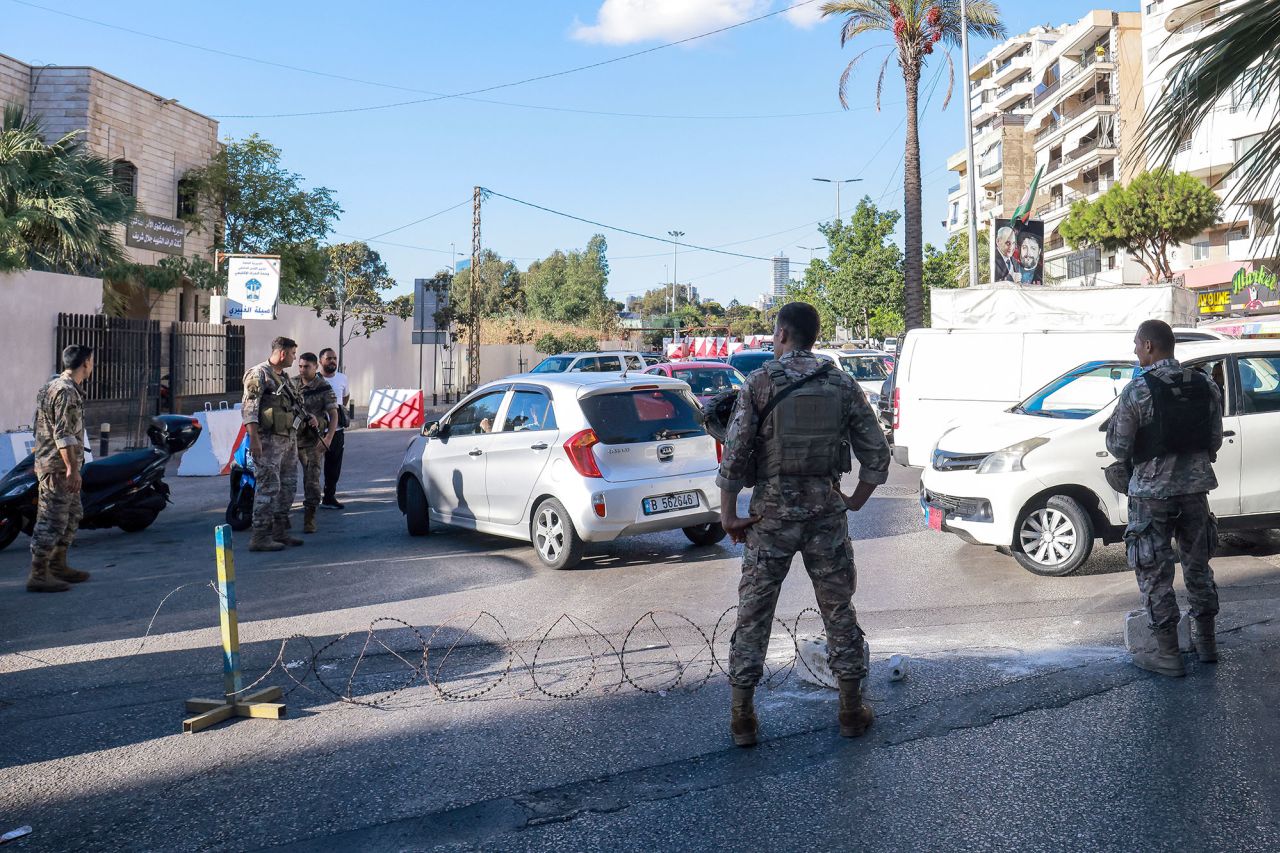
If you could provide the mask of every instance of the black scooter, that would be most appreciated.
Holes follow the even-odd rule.
[[[161,415],[154,418],[147,432],[153,448],[121,452],[83,465],[81,498],[84,515],[79,526],[83,529],[118,527],[127,532],[139,532],[151,525],[169,501],[169,488],[163,479],[166,465],[170,458],[191,446],[198,438],[202,426],[194,418],[180,415]],[[11,544],[20,532],[31,534],[36,518],[38,486],[33,455],[29,455],[0,480],[0,550]]]

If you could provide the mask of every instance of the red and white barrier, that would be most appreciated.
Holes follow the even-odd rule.
[[[228,473],[235,448],[245,432],[239,404],[232,408],[208,409],[195,412],[193,416],[201,425],[200,433],[194,445],[182,454],[177,474],[181,476],[216,476]]]
[[[368,428],[420,428],[424,422],[424,402],[422,390],[417,389],[377,389],[371,395],[369,406]]]

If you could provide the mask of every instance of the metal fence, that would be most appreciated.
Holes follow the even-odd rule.
[[[244,327],[221,324],[178,322],[173,324],[170,351],[170,390],[174,398],[181,397],[228,394],[241,394],[245,364],[245,344]]]
[[[102,315],[84,315],[59,313],[56,330],[56,348],[53,357],[53,372],[60,370],[60,354],[65,347],[72,344],[88,345],[95,349],[95,371],[84,388],[88,401],[120,401],[137,400],[145,387],[150,395],[158,391],[161,373],[161,337],[159,321],[115,318]]]

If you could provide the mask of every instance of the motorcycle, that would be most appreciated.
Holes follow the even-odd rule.
[[[230,498],[225,514],[226,522],[235,531],[242,531],[251,527],[256,484],[254,460],[250,451],[249,435],[245,434],[235,448],[230,469]]]
[[[153,418],[147,434],[153,446],[146,449],[125,451],[90,462],[82,467],[81,499],[83,511],[80,529],[120,528],[128,533],[139,532],[150,526],[169,502],[169,488],[162,478],[169,458],[191,446],[198,438],[202,426],[194,418],[180,415],[161,415]],[[0,480],[0,550],[12,543],[20,531],[31,535],[36,521],[38,486],[33,454],[29,455]]]

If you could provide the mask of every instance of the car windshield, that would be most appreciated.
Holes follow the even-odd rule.
[[[1011,410],[1016,413],[1042,417],[1068,419],[1084,419],[1094,414],[1112,402],[1137,373],[1137,364],[1130,362],[1106,362],[1096,361],[1087,363],[1066,373]]]
[[[727,367],[723,369],[711,369],[703,368],[683,369],[675,368],[671,371],[673,377],[689,384],[692,391],[696,396],[711,396],[733,388],[741,387],[743,381],[742,376],[735,369]]]
[[[644,390],[599,394],[581,400],[582,410],[601,443],[609,445],[642,443],[705,435],[705,431],[701,426],[699,413],[692,400],[683,392],[672,390]]]
[[[552,356],[545,359],[532,369],[531,373],[555,373],[566,372],[575,358],[572,356]]]
[[[730,361],[730,365],[739,371],[744,375],[748,374],[757,369],[773,358],[773,354],[768,352],[738,354],[731,357]]]
[[[883,381],[888,375],[880,359],[875,356],[840,356],[840,366],[845,372],[857,381]]]

